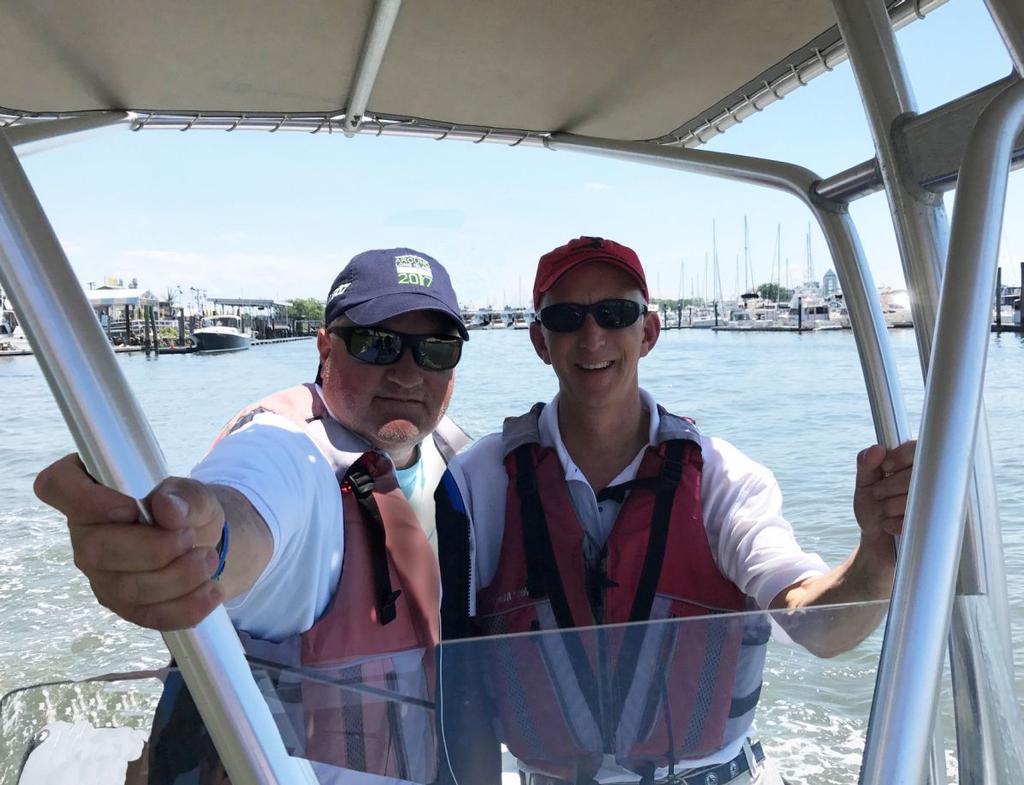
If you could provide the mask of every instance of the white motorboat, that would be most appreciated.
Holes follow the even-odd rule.
[[[238,351],[250,348],[252,340],[250,335],[244,331],[241,318],[235,315],[219,315],[204,319],[202,327],[194,331],[192,336],[197,352],[206,353],[218,353]]]
[[[0,351],[12,352],[29,351],[30,349],[28,342],[15,319],[13,312],[8,311],[4,311],[0,313]]]
[[[20,326],[15,313],[7,307],[7,304],[2,292],[0,292],[0,352],[19,353],[30,352],[31,348]]]
[[[909,293],[904,289],[896,289],[884,287],[878,290],[878,295],[882,309],[882,314],[886,324],[891,328],[906,327],[913,327],[913,319]]]

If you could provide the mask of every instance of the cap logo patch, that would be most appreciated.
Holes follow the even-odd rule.
[[[342,294],[351,286],[351,282],[345,282],[338,285],[329,295],[327,299],[329,301]]]
[[[420,256],[407,254],[395,256],[395,265],[399,284],[404,284],[427,287],[431,287],[433,280],[432,270],[428,261]]]

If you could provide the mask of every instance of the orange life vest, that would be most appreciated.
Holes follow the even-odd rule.
[[[331,418],[313,385],[300,385],[275,394],[240,412],[219,434],[218,441],[262,412],[278,413],[302,428],[328,459],[337,477],[342,498],[344,543],[340,580],[329,606],[309,630],[280,641],[263,640],[239,633],[258,682],[264,688],[290,754],[320,763],[415,782],[432,782],[437,766],[433,704],[434,682],[434,648],[438,641],[440,583],[437,564],[420,524],[399,488],[387,457],[366,449],[368,445]],[[442,437],[434,438],[447,460],[455,449]],[[151,741],[156,750],[161,739]]]

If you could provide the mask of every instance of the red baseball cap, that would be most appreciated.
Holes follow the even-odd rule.
[[[642,291],[645,301],[649,299],[647,283],[641,263],[636,253],[632,249],[613,241],[597,237],[580,237],[543,255],[539,261],[534,284],[533,295],[534,308],[539,308],[542,295],[547,291],[565,274],[579,265],[587,262],[602,261],[618,266],[635,278]]]

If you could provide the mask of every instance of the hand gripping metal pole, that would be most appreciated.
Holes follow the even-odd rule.
[[[116,359],[10,144],[0,133],[0,281],[11,300],[41,368],[89,471],[105,484],[140,500],[168,475],[164,459],[153,434],[123,376]],[[164,638],[181,671],[234,785],[291,785],[303,779],[296,762],[288,757],[267,705],[256,686],[225,610],[221,606],[194,629],[164,634]],[[148,514],[140,503],[143,519]]]
[[[953,599],[964,528],[963,513],[967,500],[974,442],[981,405],[992,298],[1012,145],[1024,125],[1024,84],[1016,84],[993,101],[979,119],[963,160],[955,204],[949,255],[939,307],[920,438],[907,511],[900,565],[875,694],[888,695],[888,700],[874,702],[861,779],[865,784],[919,785],[924,779]],[[988,660],[998,690],[1009,683],[1009,700],[1004,699],[998,727],[992,730],[1002,738],[989,741],[987,782],[1002,783],[1018,782],[1024,763],[1019,746],[1024,731],[1003,656]]]

